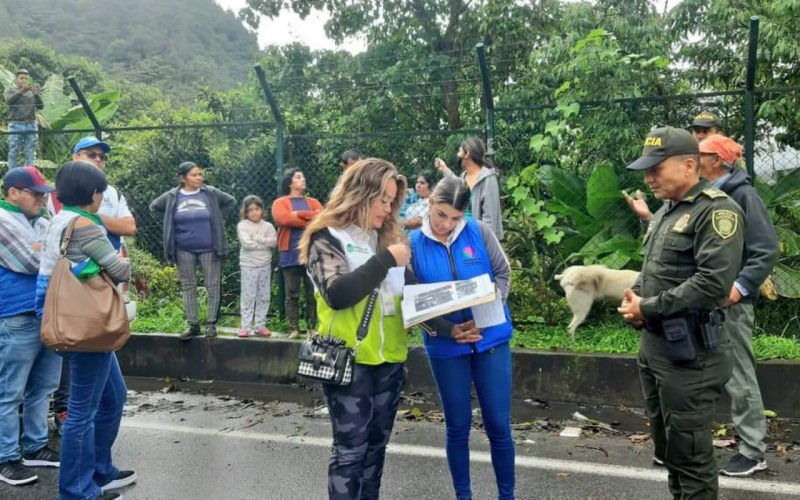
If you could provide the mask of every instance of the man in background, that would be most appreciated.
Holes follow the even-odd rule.
[[[33,166],[35,161],[35,152],[38,141],[38,129],[36,121],[36,110],[44,109],[44,104],[40,96],[38,87],[30,81],[29,72],[25,69],[19,69],[16,74],[15,81],[15,88],[9,88],[5,90],[4,97],[9,110],[9,124],[8,129],[10,133],[8,137],[9,147],[8,159],[9,169],[17,168],[20,151],[24,153],[25,161],[24,165]]]

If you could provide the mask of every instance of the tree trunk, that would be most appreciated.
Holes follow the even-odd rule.
[[[441,85],[444,96],[446,110],[447,112],[449,128],[452,130],[457,130],[461,128],[461,124],[459,108],[459,102],[457,92],[458,89],[457,84],[451,77],[449,77],[443,81]]]

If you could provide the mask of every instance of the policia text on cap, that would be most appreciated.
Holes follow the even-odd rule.
[[[669,471],[669,488],[675,498],[717,499],[718,481],[711,434],[714,407],[723,387],[731,375],[731,362],[727,339],[721,337],[720,323],[725,319],[721,308],[726,302],[741,262],[744,240],[743,218],[740,208],[724,193],[711,187],[707,181],[699,178],[699,145],[688,131],[667,127],[654,130],[646,140],[641,158],[629,165],[628,170],[645,170],[645,181],[656,197],[666,203],[653,215],[644,240],[644,263],[639,277],[631,289],[626,290],[624,302],[619,309],[625,320],[643,329],[638,359],[638,365],[657,458],[664,461]]]

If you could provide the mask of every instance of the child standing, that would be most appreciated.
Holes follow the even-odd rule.
[[[277,233],[273,226],[262,218],[265,206],[261,198],[251,194],[243,200],[240,216],[241,220],[237,227],[237,231],[240,245],[241,291],[240,302],[241,326],[237,337],[248,337],[251,332],[259,336],[268,337],[272,334],[265,326],[271,295],[271,274],[272,252],[277,245]]]

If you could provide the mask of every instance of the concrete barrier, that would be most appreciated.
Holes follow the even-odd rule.
[[[118,354],[123,374],[132,377],[214,380],[228,382],[277,384],[306,383],[296,373],[299,342],[286,340],[244,339],[220,337],[213,339],[198,338],[187,342],[180,341],[175,335],[135,334]],[[517,349],[513,351],[514,375],[514,398],[539,398],[550,401],[639,407],[643,404],[635,357],[627,355],[593,355]],[[758,364],[758,376],[766,408],[776,411],[782,416],[800,416],[800,362],[770,361]],[[418,391],[431,398],[437,391],[422,347],[415,346],[410,349],[407,365],[408,373],[406,391]],[[721,409],[729,408],[729,402],[722,400]]]

